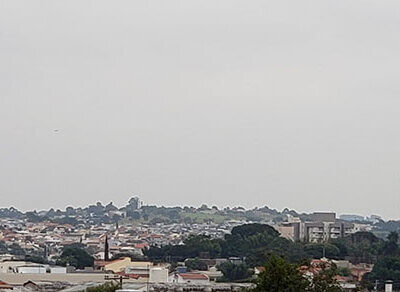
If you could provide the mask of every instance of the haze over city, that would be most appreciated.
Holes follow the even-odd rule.
[[[175,206],[193,205],[242,206],[248,208],[267,205],[281,210],[286,207],[300,211],[331,211],[363,215],[378,214],[387,219],[400,219],[400,166],[399,110],[400,106],[398,78],[400,74],[399,1],[335,1],[118,1],[81,1],[14,1],[0,2],[0,187],[1,207],[13,206],[23,210],[84,206],[97,201],[124,205],[133,194],[139,195],[148,204]]]

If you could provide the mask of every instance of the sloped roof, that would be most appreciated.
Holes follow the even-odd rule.
[[[13,289],[13,286],[5,282],[0,280],[0,289]]]
[[[183,273],[179,274],[183,279],[188,280],[206,280],[210,279],[204,274],[198,273]]]

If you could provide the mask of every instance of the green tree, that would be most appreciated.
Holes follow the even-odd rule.
[[[340,239],[332,240],[330,243],[336,246],[339,250],[339,257],[341,258],[348,257],[352,263],[358,263],[362,262],[367,263],[374,263],[382,252],[382,246],[385,244],[383,240],[378,238],[373,234],[369,232],[358,232]]]
[[[73,246],[65,246],[59,260],[57,263],[64,266],[69,265],[73,266],[79,269],[81,269],[85,267],[92,267],[94,263],[94,260],[92,256],[87,253],[87,251],[81,248]]]
[[[185,265],[188,269],[189,271],[198,270],[206,271],[208,268],[207,264],[203,261],[197,258],[193,258],[195,259],[188,259],[185,261]]]
[[[231,232],[232,236],[234,236],[238,235],[244,238],[254,235],[262,233],[266,233],[272,236],[279,236],[279,232],[277,231],[272,227],[266,224],[252,223],[254,224],[246,224],[234,227]]]
[[[308,280],[301,274],[299,269],[297,265],[291,264],[286,261],[281,257],[272,254],[265,266],[265,270],[260,273],[256,281],[256,287],[253,291],[266,292],[300,292],[307,291],[310,284]]]
[[[119,284],[112,282],[107,282],[103,284],[98,286],[86,288],[85,292],[114,292],[118,289],[121,288]]]
[[[332,267],[323,267],[322,271],[315,275],[311,281],[311,287],[310,291],[315,292],[338,292],[342,291],[342,290],[335,278],[336,274],[336,269]]]
[[[398,289],[400,280],[400,258],[391,256],[387,256],[379,259],[374,266],[372,272],[371,272],[363,276],[363,281],[371,284],[377,280],[381,283],[383,283],[387,280],[391,280],[395,282],[394,288]]]
[[[386,256],[398,256],[399,254],[399,249],[398,242],[399,236],[397,232],[390,232],[388,236],[387,235],[387,240],[383,245],[382,250],[382,254]]]
[[[247,280],[251,275],[251,273],[247,265],[245,264],[236,264],[229,262],[225,262],[220,264],[216,267],[223,273],[223,280],[225,281],[234,282],[243,280]]]
[[[345,267],[341,267],[343,268],[338,268],[336,272],[337,272],[338,275],[347,277],[350,276],[351,276],[351,272],[349,268]]]
[[[340,254],[340,250],[336,245],[328,243],[310,243],[305,245],[304,246],[304,251],[306,255],[312,258],[321,258],[324,256],[328,258],[337,258]]]

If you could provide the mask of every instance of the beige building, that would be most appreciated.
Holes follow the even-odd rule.
[[[131,261],[131,257],[125,257],[119,259],[107,262],[101,261],[99,261],[95,262],[95,266],[105,271],[110,271],[114,273],[124,272],[128,268],[139,268],[141,267],[148,268],[154,265],[150,262],[145,262]]]
[[[277,226],[276,228],[278,232],[279,232],[281,236],[287,239],[294,241],[296,240],[295,233],[295,227],[291,225],[286,225],[288,226]]]

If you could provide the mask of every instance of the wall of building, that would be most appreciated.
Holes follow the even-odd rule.
[[[17,273],[24,274],[46,274],[46,267],[42,266],[32,266],[34,267],[28,266],[23,266],[15,268],[17,269]]]
[[[168,276],[169,272],[167,268],[159,267],[155,268],[151,268],[150,271],[150,276],[149,281],[152,283],[167,283],[169,279],[168,280]]]

